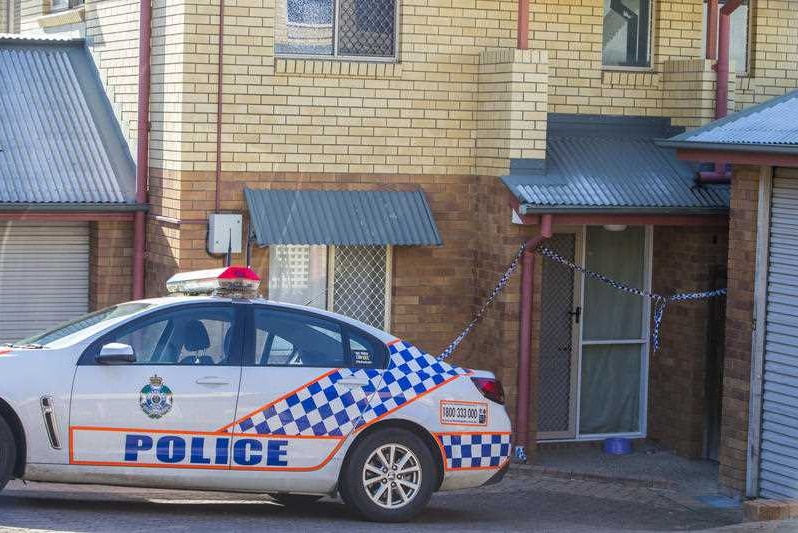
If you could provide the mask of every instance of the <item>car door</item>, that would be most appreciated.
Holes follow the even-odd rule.
[[[252,305],[250,315],[241,387],[235,423],[223,430],[230,430],[235,437],[231,470],[255,470],[262,473],[259,480],[264,490],[296,487],[292,480],[309,472],[314,472],[324,468],[358,423],[358,419],[369,402],[387,358],[387,348],[380,341],[357,329],[319,314],[263,305]]]
[[[211,470],[229,470],[231,443],[230,435],[219,434],[218,429],[233,422],[241,373],[243,306],[224,302],[179,305],[151,313],[114,329],[91,344],[80,358],[73,385],[70,410],[69,464],[90,468],[95,474],[99,467],[107,475],[157,479],[162,486],[184,469]],[[98,354],[123,352],[133,348],[136,361],[103,363],[98,360]]]

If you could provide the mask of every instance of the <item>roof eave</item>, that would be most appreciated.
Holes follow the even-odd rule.
[[[146,204],[128,203],[66,203],[16,202],[0,202],[0,211],[11,212],[29,211],[42,212],[125,212],[148,211],[150,207]]]
[[[551,206],[536,204],[520,203],[519,208],[519,215],[559,214],[571,214],[586,215],[593,214],[608,215],[612,214],[631,215],[681,215],[704,216],[724,215],[729,212],[729,207],[651,207],[629,206],[565,206],[561,205]]]
[[[690,141],[667,139],[660,139],[655,141],[657,145],[668,148],[673,148],[681,150],[705,150],[754,153],[765,153],[794,155],[798,156],[798,145],[772,144],[754,144],[732,143],[714,143],[695,141]]]

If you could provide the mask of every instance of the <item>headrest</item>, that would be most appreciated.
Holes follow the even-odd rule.
[[[205,350],[210,347],[210,341],[209,336],[205,327],[200,320],[193,319],[189,321],[184,325],[183,332],[183,344],[185,349],[189,351],[196,351]]]

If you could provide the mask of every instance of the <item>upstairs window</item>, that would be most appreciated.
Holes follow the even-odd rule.
[[[52,0],[50,12],[57,12],[67,10],[84,4],[84,0]]]
[[[309,56],[355,58],[390,59],[396,57],[396,38],[397,0],[278,0],[275,25],[275,50],[278,55],[289,56],[294,55]]]
[[[602,65],[612,67],[650,67],[651,4],[651,0],[604,0]]]

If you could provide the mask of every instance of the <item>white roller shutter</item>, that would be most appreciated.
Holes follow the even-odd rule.
[[[87,223],[37,223],[0,221],[0,343],[16,341],[67,320],[74,318],[88,311],[89,273],[89,232]]]
[[[774,178],[773,186],[770,231],[763,383],[760,479],[760,493],[765,498],[798,498],[798,179]]]

